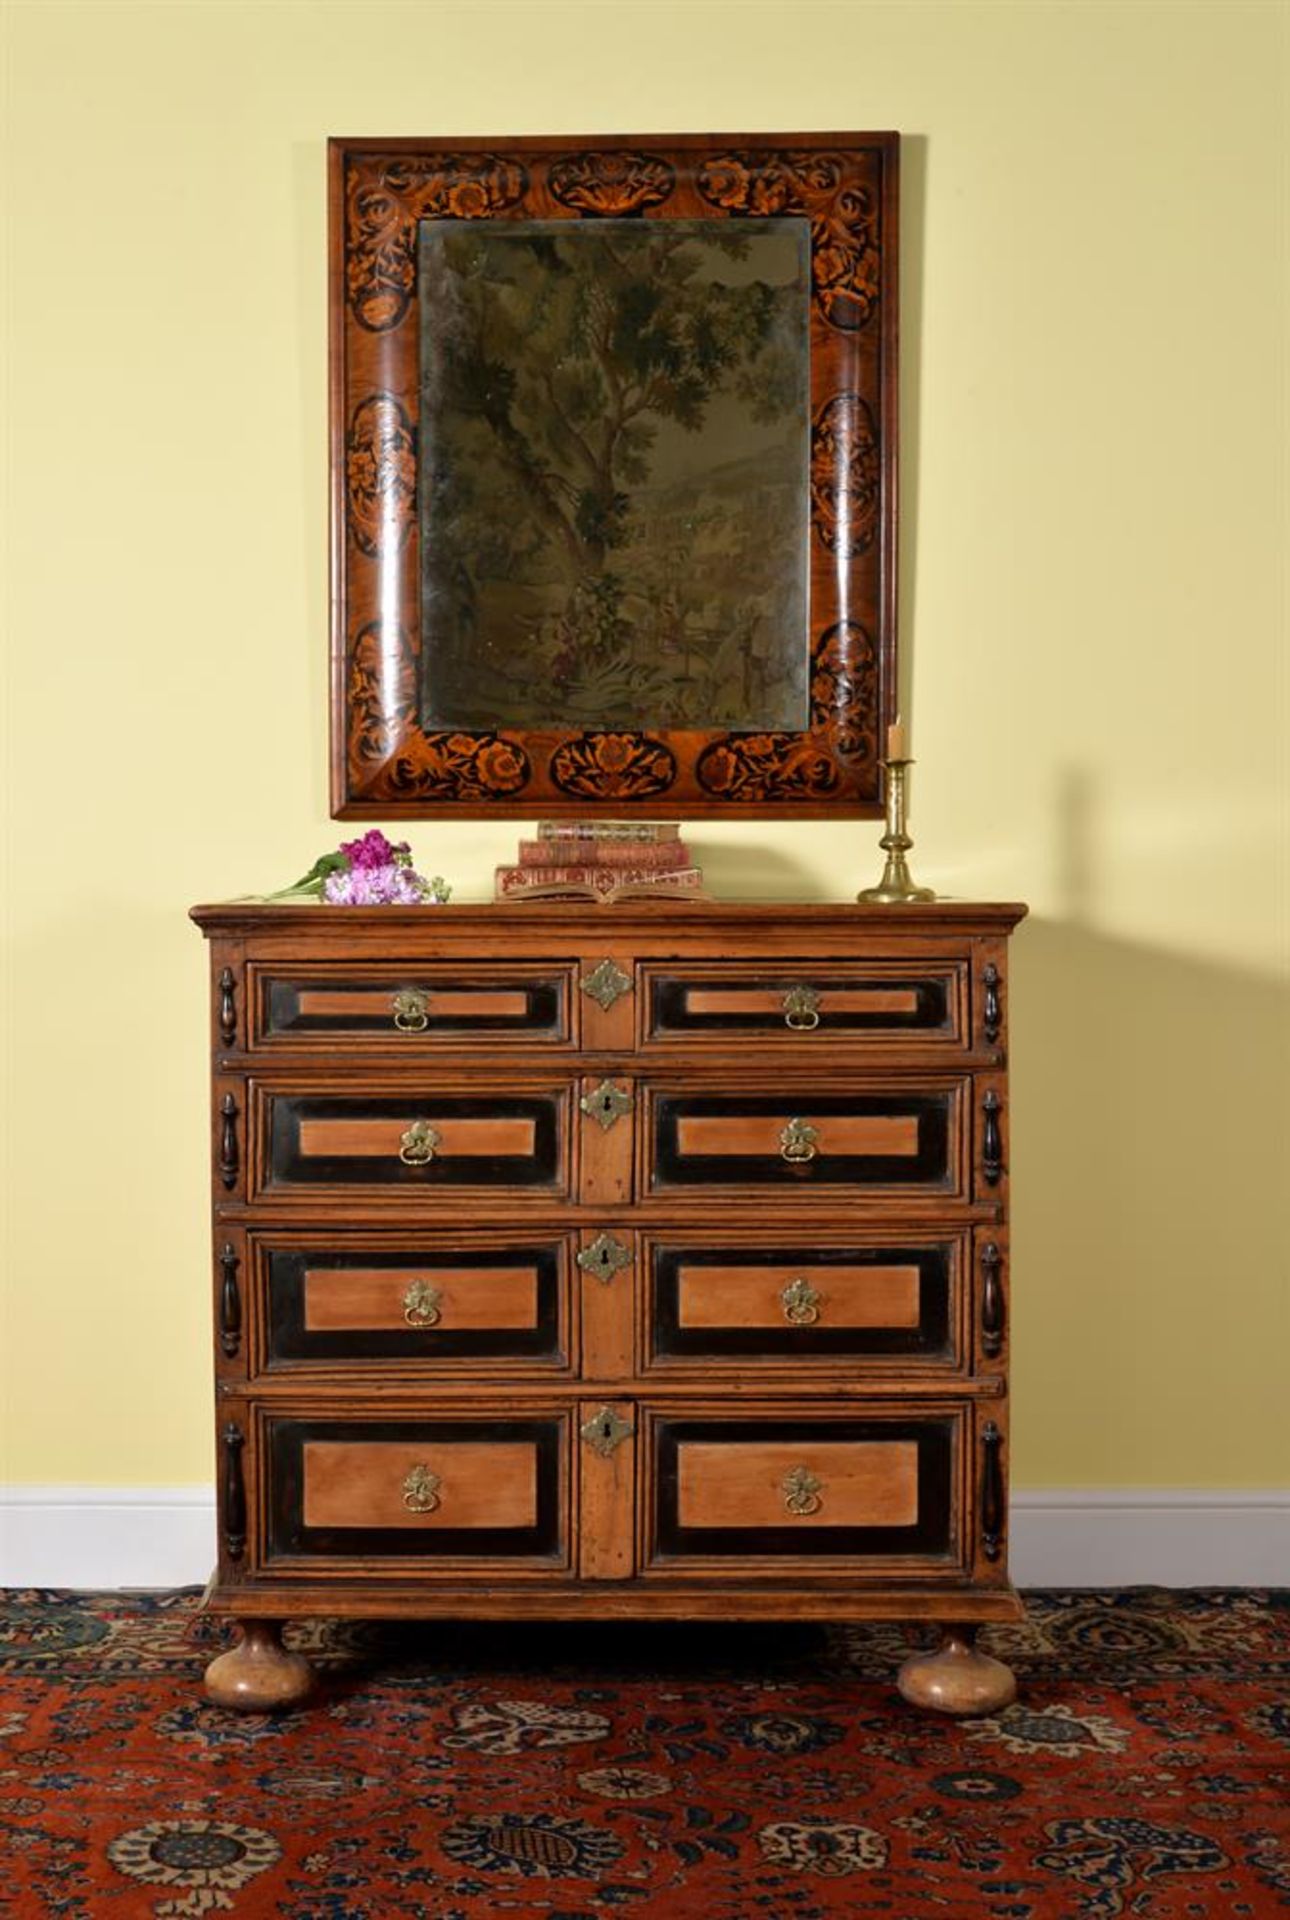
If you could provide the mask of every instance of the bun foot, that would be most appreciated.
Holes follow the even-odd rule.
[[[957,1716],[977,1716],[995,1713],[1012,1703],[1016,1696],[1016,1680],[1011,1670],[1000,1661],[975,1650],[975,1627],[944,1629],[940,1648],[936,1652],[914,1655],[903,1664],[896,1683],[903,1699],[917,1707]]]
[[[215,1658],[205,1670],[205,1687],[208,1697],[220,1707],[244,1712],[272,1712],[291,1708],[307,1698],[314,1685],[314,1672],[306,1659],[283,1648],[280,1622],[257,1619],[240,1621],[242,1637],[239,1644]]]

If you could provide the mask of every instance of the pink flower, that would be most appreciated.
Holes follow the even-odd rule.
[[[353,906],[414,905],[440,902],[447,896],[442,881],[428,882],[407,864],[391,862],[381,866],[357,866],[327,874],[323,888],[323,898],[328,904]]]

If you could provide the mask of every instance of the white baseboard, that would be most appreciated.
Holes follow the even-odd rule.
[[[1290,1586],[1290,1490],[1018,1490],[1012,1497],[1011,1571],[1018,1586],[1107,1587],[1144,1584],[1170,1586]],[[210,1487],[96,1488],[59,1486],[0,1489],[0,1587],[159,1588],[205,1583],[215,1559],[214,1495]]]
[[[1131,1585],[1238,1587],[1290,1586],[1290,1489],[1249,1490],[1149,1489],[1014,1490],[1011,1499],[1010,1573],[1021,1587],[1113,1587]]]
[[[69,1486],[30,1486],[0,1490],[0,1587],[163,1588],[206,1583],[216,1559],[215,1497],[212,1486],[110,1488]]]

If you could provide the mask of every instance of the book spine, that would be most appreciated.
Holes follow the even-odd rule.
[[[542,868],[570,863],[619,868],[639,868],[643,870],[680,868],[691,865],[690,853],[681,839],[655,843],[587,841],[566,844],[552,840],[521,840],[518,849],[518,865],[528,868]]]
[[[506,898],[531,892],[555,892],[564,888],[586,896],[605,897],[630,889],[634,892],[691,892],[703,890],[702,870],[695,868],[658,870],[604,867],[588,864],[538,867],[506,865],[497,867],[495,878],[495,898]]]
[[[619,842],[647,844],[679,839],[680,831],[679,823],[618,821],[538,821],[538,840],[557,842],[566,841],[575,843],[598,842]]]

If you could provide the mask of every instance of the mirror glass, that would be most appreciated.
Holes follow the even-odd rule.
[[[418,223],[420,434],[417,507],[421,587],[420,720],[421,728],[576,727],[802,730],[808,723],[809,358],[810,224],[805,217],[708,219],[423,220]]]

